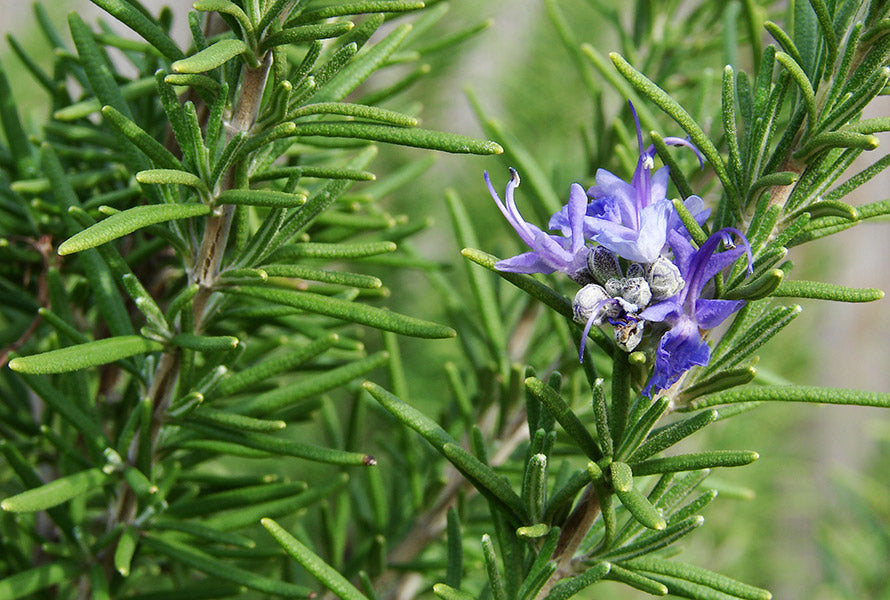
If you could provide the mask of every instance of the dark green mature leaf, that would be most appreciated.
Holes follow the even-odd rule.
[[[882,299],[885,293],[879,289],[869,288],[854,288],[830,283],[796,280],[794,281],[784,281],[772,292],[772,296],[783,297],[806,298],[820,299],[843,302],[870,302]]]
[[[76,234],[61,244],[58,249],[60,256],[74,253],[98,246],[129,234],[153,224],[205,215],[209,214],[210,208],[206,205],[194,203],[195,204],[172,204],[137,206],[112,215],[81,232]]]
[[[538,378],[530,377],[525,380],[525,386],[537,399],[545,405],[547,409],[586,455],[593,460],[599,460],[603,455],[596,441],[590,434],[587,428],[578,418],[567,403],[563,400],[558,392]]]
[[[756,386],[724,391],[694,400],[686,407],[679,410],[692,410],[725,404],[768,401],[870,406],[890,408],[890,394],[875,392],[845,389],[790,385],[786,386],[779,385],[775,386]]]
[[[80,344],[25,357],[17,357],[10,361],[9,366],[14,371],[31,374],[63,373],[100,365],[139,354],[161,351],[165,347],[161,343],[135,335],[133,336],[119,336]]]
[[[109,475],[99,468],[93,468],[56,479],[39,487],[33,488],[7,498],[0,503],[0,509],[11,512],[34,512],[47,509],[67,501],[75,497],[97,489],[109,480]]]
[[[522,500],[512,489],[507,481],[490,467],[460,447],[457,443],[441,426],[381,387],[371,382],[366,382],[362,385],[379,402],[402,423],[418,432],[432,445],[478,486],[481,492],[491,499],[501,504],[517,524],[523,522],[525,510]]]
[[[687,454],[646,460],[632,465],[633,473],[638,476],[685,471],[690,471],[720,467],[729,467],[744,466],[755,461],[760,457],[757,452],[749,451],[718,450],[693,454]]]
[[[646,573],[666,575],[699,584],[735,597],[747,600],[770,600],[773,596],[766,590],[748,585],[725,576],[696,566],[672,560],[668,560],[654,556],[645,556],[622,562],[622,565]]]
[[[366,596],[358,590],[344,577],[335,569],[326,563],[316,554],[287,532],[272,519],[264,518],[260,522],[266,529],[285,550],[289,554],[326,587],[343,600],[368,600]]]
[[[169,60],[174,61],[183,57],[183,53],[173,41],[161,28],[157,23],[149,18],[130,3],[124,0],[90,0],[95,4],[129,27],[141,36]]]
[[[174,542],[168,539],[163,539],[153,534],[147,534],[142,538],[145,545],[159,553],[211,576],[230,581],[261,592],[288,598],[310,598],[313,592],[308,588],[259,575],[228,562],[224,562],[210,555],[178,542]]]
[[[309,292],[243,287],[228,288],[227,293],[257,298],[269,302],[295,307],[305,311],[329,316],[405,335],[426,338],[439,338],[454,337],[456,334],[452,328],[377,308]]]
[[[581,591],[609,574],[612,566],[609,562],[599,562],[579,574],[572,577],[561,580],[551,591],[545,598],[545,600],[567,600],[573,597]]]
[[[368,140],[453,153],[464,153],[485,155],[502,154],[503,148],[495,142],[480,140],[461,135],[416,128],[397,127],[364,123],[343,121],[330,121],[328,122],[297,123],[292,133],[287,134],[303,137],[314,136]]]
[[[0,580],[0,600],[14,600],[69,580],[82,572],[82,566],[75,561],[61,560],[24,570]]]

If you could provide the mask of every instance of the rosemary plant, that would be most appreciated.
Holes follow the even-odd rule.
[[[28,131],[13,86],[0,68],[0,173],[0,335],[3,346],[0,402],[0,598],[293,598],[555,600],[606,596],[608,579],[650,594],[705,599],[767,600],[771,592],[677,558],[678,541],[705,523],[701,513],[719,494],[710,470],[749,465],[759,454],[748,449],[690,449],[683,441],[702,430],[770,402],[827,403],[890,407],[888,394],[797,385],[755,367],[757,351],[800,313],[794,297],[853,302],[879,300],[883,292],[793,278],[789,250],[890,213],[886,199],[853,207],[843,199],[890,164],[886,155],[852,176],[845,171],[890,128],[890,118],[861,119],[862,111],[890,79],[890,5],[876,0],[796,0],[772,22],[755,2],[634,2],[631,32],[623,33],[628,14],[596,1],[577,6],[616,26],[621,54],[581,42],[558,0],[544,0],[542,7],[578,74],[577,101],[588,95],[597,129],[583,131],[585,164],[564,204],[545,163],[470,97],[488,141],[421,128],[405,90],[422,87],[429,55],[453,52],[488,24],[473,22],[441,36],[449,4],[433,0],[199,0],[187,15],[166,9],[155,15],[135,0],[91,0],[134,33],[128,38],[69,14],[72,49],[39,4],[35,17],[54,54],[51,67],[12,46],[50,100],[52,114],[39,130]],[[503,154],[504,169],[479,178],[477,190],[445,193],[452,228],[468,264],[460,276],[422,254],[412,237],[429,225],[390,215],[382,202],[430,166],[423,157],[378,178],[370,169],[380,143],[462,154]],[[422,273],[447,326],[395,309],[385,281],[406,267]],[[405,338],[457,338],[458,358],[441,366],[443,387],[416,375],[415,364],[431,355],[405,351]],[[473,218],[496,204],[528,249],[500,260]],[[727,64],[711,101],[709,76],[688,74],[712,57]],[[185,45],[170,37],[173,20],[186,18],[191,36]],[[855,589],[883,589],[867,568]],[[739,20],[751,56],[737,55]],[[379,69],[390,72],[386,84],[364,85]],[[827,555],[845,557],[842,545],[828,543]],[[723,40],[710,33],[715,21],[724,23]],[[762,31],[778,44],[761,47]]]

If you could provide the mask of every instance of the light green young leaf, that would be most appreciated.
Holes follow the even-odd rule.
[[[59,478],[36,488],[32,488],[16,495],[7,498],[0,503],[2,510],[13,512],[34,512],[47,509],[63,503],[73,498],[99,488],[109,480],[109,475],[99,468],[93,468]]]
[[[183,185],[194,188],[205,195],[209,194],[207,186],[201,178],[190,172],[180,169],[150,169],[141,171],[136,174],[136,179],[139,183],[163,185]]]
[[[133,526],[129,524],[122,532],[118,540],[113,559],[115,568],[123,577],[128,577],[130,573],[132,559],[137,545],[138,535],[137,529]]]
[[[643,575],[622,567],[618,564],[612,564],[609,572],[605,578],[611,580],[618,581],[634,588],[655,596],[666,596],[669,592],[668,588],[663,584]]]
[[[443,600],[475,600],[476,597],[468,593],[452,587],[444,583],[437,583],[433,585],[433,591],[435,595]]]
[[[416,118],[394,111],[367,105],[342,102],[321,102],[302,106],[288,114],[288,119],[297,119],[308,115],[325,114],[334,114],[348,116],[360,119],[372,120],[388,124],[405,127],[414,127],[419,124]],[[303,174],[307,176],[305,170]]]
[[[222,39],[207,48],[189,57],[174,62],[171,67],[175,73],[201,73],[215,69],[237,56],[249,50],[246,43],[239,39]]]
[[[14,371],[31,374],[63,373],[100,365],[139,354],[161,351],[165,348],[161,343],[138,336],[118,336],[62,348],[26,357],[17,357],[9,362],[9,367]]]
[[[272,519],[265,518],[260,521],[266,529],[285,550],[319,581],[332,592],[344,600],[368,600],[366,596],[350,584],[348,580],[335,569],[323,561],[318,555],[314,553],[286,531]]]
[[[660,531],[666,529],[666,523],[660,512],[651,504],[647,498],[634,487],[632,471],[626,463],[616,461],[609,464],[612,477],[612,486],[621,502],[634,518],[641,524],[648,528]]]
[[[139,206],[114,214],[90,227],[76,234],[61,244],[58,249],[59,255],[66,255],[92,248],[129,234],[147,226],[168,221],[206,215],[210,212],[210,208],[204,204],[172,204]]]
[[[188,333],[179,333],[170,340],[173,345],[178,346],[199,352],[210,352],[224,350],[230,350],[238,346],[239,338],[232,336],[207,336]]]

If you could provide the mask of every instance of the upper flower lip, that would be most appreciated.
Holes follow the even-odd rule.
[[[518,172],[510,167],[511,178],[506,187],[504,201],[498,195],[491,182],[488,172],[484,172],[484,179],[491,195],[501,212],[531,251],[497,262],[495,268],[504,271],[526,273],[550,273],[554,271],[563,271],[573,278],[586,268],[587,249],[584,234],[584,215],[587,205],[587,198],[582,187],[576,183],[572,185],[569,202],[565,209],[568,217],[568,230],[562,237],[547,233],[524,219],[515,204],[514,191],[521,181]]]

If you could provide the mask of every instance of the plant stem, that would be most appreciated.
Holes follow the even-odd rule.
[[[218,277],[235,209],[232,204],[217,208],[207,221],[204,233],[195,263],[195,268],[190,277],[192,283],[197,283],[200,287],[194,299],[194,320],[196,332],[201,330],[207,302]],[[253,68],[245,66],[240,95],[235,107],[231,121],[225,127],[227,143],[240,133],[247,133],[253,126],[258,115],[266,83],[272,62],[272,52],[266,54],[258,67]],[[225,191],[234,187],[237,165],[233,165],[224,176],[219,191]]]
[[[208,218],[193,270],[189,275],[189,283],[198,283],[200,287],[194,299],[193,308],[195,331],[200,331],[207,315],[207,303],[218,277],[234,212],[233,207],[227,206]],[[152,450],[151,463],[155,462],[156,457],[154,453],[166,411],[172,401],[180,375],[181,363],[181,351],[174,347],[164,352],[154,373],[148,395],[152,402],[151,445]],[[248,132],[256,121],[269,71],[272,64],[272,54],[268,53],[257,68],[245,66],[240,95],[233,111],[233,117],[226,129],[227,142],[242,132]],[[109,529],[120,523],[130,523],[135,516],[138,502],[136,496],[129,488],[125,488],[116,507],[110,511]],[[237,167],[233,166],[223,178],[222,190],[230,189],[236,181],[235,172]],[[135,464],[135,451],[139,442],[134,438],[128,457],[130,464]],[[113,566],[106,560],[107,575],[111,578]],[[151,479],[153,473],[144,473]]]
[[[557,561],[557,569],[536,596],[536,600],[540,600],[546,597],[555,584],[571,573],[571,562],[581,543],[588,533],[600,511],[600,504],[593,484],[591,482],[586,488],[574,509],[569,516],[562,529],[552,559]]]

